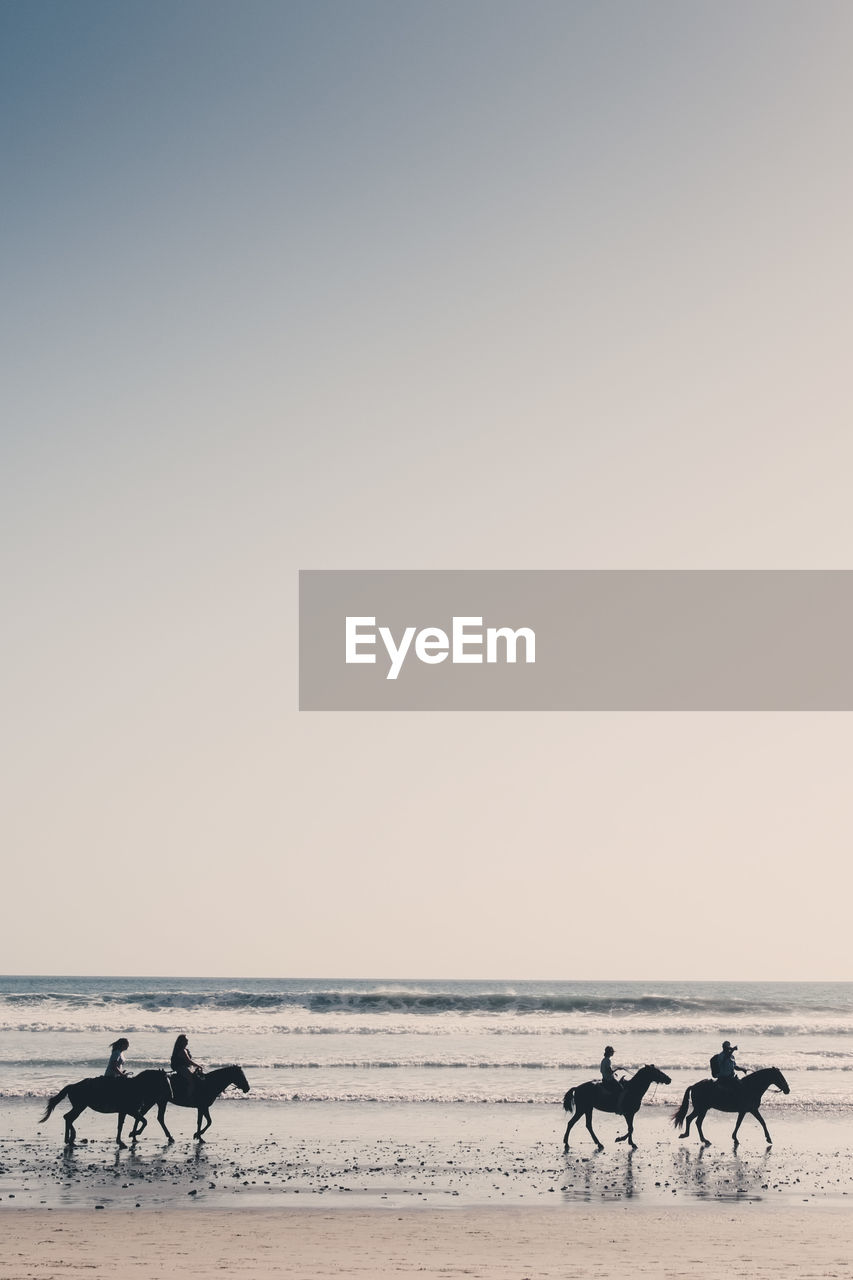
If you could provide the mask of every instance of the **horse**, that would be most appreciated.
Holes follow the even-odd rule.
[[[671,1078],[651,1063],[640,1068],[625,1084],[619,1093],[606,1088],[601,1082],[589,1081],[567,1091],[563,1100],[564,1111],[570,1112],[574,1109],[576,1113],[567,1126],[564,1137],[564,1151],[568,1150],[569,1133],[581,1117],[585,1116],[587,1130],[600,1151],[603,1147],[592,1127],[592,1109],[615,1113],[618,1107],[627,1122],[627,1132],[617,1137],[616,1142],[628,1141],[632,1149],[637,1149],[633,1137],[633,1120],[651,1083],[671,1084]]]
[[[49,1100],[40,1124],[46,1121],[60,1101],[67,1097],[72,1109],[65,1114],[65,1146],[73,1146],[76,1139],[76,1130],[73,1122],[85,1109],[90,1108],[101,1113],[119,1113],[116,1141],[121,1149],[128,1145],[122,1141],[122,1131],[126,1115],[134,1116],[134,1133],[145,1112],[156,1103],[163,1107],[173,1096],[168,1073],[160,1069],[149,1069],[130,1077],[113,1078],[102,1076],[88,1078],[67,1086]]]
[[[702,1079],[685,1091],[681,1105],[672,1118],[673,1126],[678,1127],[686,1120],[686,1127],[680,1138],[688,1138],[691,1122],[695,1119],[698,1133],[704,1146],[712,1145],[704,1135],[702,1123],[708,1110],[712,1108],[727,1112],[736,1112],[738,1117],[732,1136],[735,1146],[739,1145],[737,1134],[745,1115],[751,1114],[761,1123],[768,1146],[772,1144],[772,1139],[759,1109],[759,1105],[766,1089],[774,1084],[786,1095],[791,1091],[779,1068],[769,1067],[748,1074],[729,1088],[721,1087],[715,1079]],[[693,1111],[687,1115],[692,1102]]]
[[[191,1091],[185,1078],[177,1075],[171,1075],[172,1096],[157,1101],[158,1105],[157,1118],[171,1144],[174,1140],[166,1126],[164,1118],[167,1103],[171,1101],[174,1105],[197,1109],[197,1128],[193,1138],[199,1141],[204,1141],[202,1134],[211,1127],[210,1107],[224,1090],[231,1085],[238,1087],[245,1094],[250,1088],[242,1068],[235,1064],[199,1074],[193,1078]],[[137,1118],[130,1137],[133,1141],[146,1125],[145,1113],[155,1103],[152,1099]],[[202,1120],[207,1121],[202,1128]]]

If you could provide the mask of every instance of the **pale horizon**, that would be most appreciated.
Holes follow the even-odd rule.
[[[853,176],[844,161],[853,111],[853,9],[841,3],[695,3],[388,5],[186,3],[175,6],[73,4],[7,4],[0,15],[6,153],[3,233],[5,301],[0,560],[4,583],[1,766],[5,785],[0,970],[31,974],[390,973],[558,973],[707,972],[772,980],[853,980],[848,916],[853,716],[842,714],[298,713],[296,578],[300,569],[853,568],[849,370]]]
[[[677,978],[569,977],[498,978],[481,975],[457,977],[448,975],[404,977],[381,975],[368,976],[331,974],[306,974],[283,976],[273,976],[269,974],[141,973],[60,973],[48,972],[18,973],[0,973],[0,979],[39,979],[55,977],[61,979],[132,981],[150,979],[160,982],[186,979],[191,981],[308,982],[341,983],[386,983],[390,988],[421,983],[473,983],[480,982],[511,987],[515,983],[535,985],[564,984],[632,984],[652,987],[656,985],[802,985],[851,985],[851,979],[823,978],[780,978],[745,976],[708,978],[690,976]]]

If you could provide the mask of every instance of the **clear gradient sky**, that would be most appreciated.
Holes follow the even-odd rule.
[[[0,753],[4,879],[0,905],[0,972],[304,976],[853,978],[849,947],[852,717],[845,715],[300,715],[296,710],[296,576],[298,568],[853,568],[851,389],[853,10],[846,2],[675,0],[240,3],[5,0],[0,8],[2,334],[0,515],[3,598]]]

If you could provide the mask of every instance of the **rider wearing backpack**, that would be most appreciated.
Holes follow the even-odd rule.
[[[723,1042],[721,1052],[713,1056],[710,1061],[711,1072],[719,1085],[724,1088],[734,1088],[737,1084],[736,1072],[746,1072],[746,1068],[737,1065],[733,1055],[738,1046],[732,1046],[730,1042],[727,1040]]]

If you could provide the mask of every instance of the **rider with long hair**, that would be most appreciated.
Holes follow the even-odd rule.
[[[180,1034],[176,1039],[171,1056],[171,1066],[173,1071],[186,1082],[188,1096],[192,1097],[195,1092],[199,1076],[204,1074],[202,1066],[194,1061],[188,1050],[188,1037],[184,1034]]]
[[[127,1077],[129,1073],[125,1070],[123,1054],[129,1047],[129,1042],[125,1037],[120,1037],[111,1044],[111,1054],[104,1075],[108,1078],[114,1079]]]

